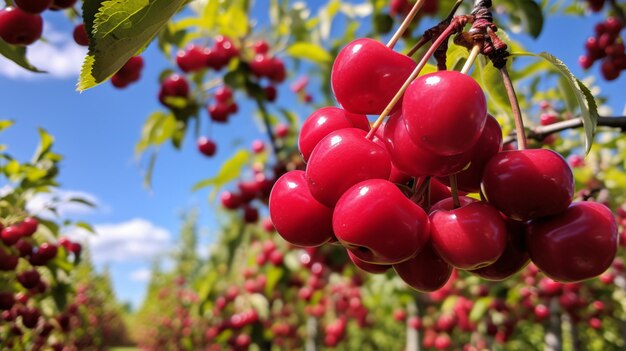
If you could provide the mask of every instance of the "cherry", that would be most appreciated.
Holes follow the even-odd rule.
[[[403,281],[417,291],[426,292],[431,292],[442,288],[450,278],[453,268],[436,253],[431,243],[428,243],[421,252],[414,257],[402,263],[393,265],[394,270]]]
[[[1,311],[5,311],[9,310],[14,306],[15,302],[15,298],[13,293],[11,292],[0,292],[0,309]]]
[[[368,263],[361,260],[357,257],[350,250],[346,250],[349,257],[353,264],[363,271],[373,274],[381,274],[387,272],[392,265],[383,265]]]
[[[258,222],[259,217],[259,213],[257,208],[247,205],[245,206],[244,207],[244,221],[247,223],[254,223]]]
[[[255,154],[259,154],[263,152],[265,149],[265,144],[263,141],[259,140],[254,140],[252,144],[252,149]]]
[[[357,128],[369,131],[369,124],[365,115],[359,115],[350,113],[340,108],[334,107],[325,107],[315,111],[306,119],[301,128],[298,144],[300,151],[305,162],[309,159],[310,155],[317,144],[327,135],[336,130],[344,128]]]
[[[210,157],[216,154],[217,147],[216,143],[212,140],[206,137],[200,137],[197,144],[198,150],[204,155]]]
[[[219,103],[212,105],[211,104],[208,108],[209,115],[212,121],[214,121],[220,123],[225,123],[228,121],[228,117],[230,113],[230,106],[226,104],[217,102]]]
[[[24,288],[29,289],[36,288],[40,281],[40,275],[37,270],[33,269],[30,270],[26,271],[25,271],[17,275],[17,277],[16,277],[18,281]]]
[[[51,9],[54,10],[66,9],[72,7],[78,1],[76,0],[54,0]]]
[[[6,252],[1,246],[0,249],[0,271],[14,271],[17,266],[19,257]]]
[[[590,68],[593,64],[593,60],[588,56],[582,55],[584,56],[580,56],[578,60],[580,67],[586,70]]]
[[[620,76],[620,71],[616,66],[613,60],[612,60],[608,58],[604,60],[603,59],[601,66],[600,65],[602,75],[607,81],[611,81],[616,79]]]
[[[20,227],[23,232],[23,236],[28,237],[28,236],[32,236],[36,231],[38,227],[39,223],[37,219],[33,217],[26,217],[19,225]]]
[[[89,39],[84,22],[80,24],[76,25],[73,31],[73,37],[75,41],[78,45],[85,46],[89,46]]]
[[[308,184],[312,195],[320,202],[329,207],[333,207],[346,190],[364,180],[377,178],[382,179],[388,179],[391,171],[391,163],[385,149],[381,147],[374,142],[365,138],[366,132],[360,129],[352,128],[344,128],[330,133],[320,141],[311,154],[306,173]]]
[[[125,64],[112,78],[112,83],[115,87],[122,88],[126,87],[128,84],[139,80],[142,68],[143,68],[144,64],[143,58],[140,56],[132,56]]]
[[[0,233],[0,237],[2,241],[5,245],[10,246],[14,245],[18,240],[24,236],[24,232],[22,228],[18,225],[14,225],[4,228]]]
[[[272,85],[269,85],[265,87],[264,86],[263,90],[267,101],[272,102],[274,102],[277,98],[277,91],[276,87]]]
[[[535,317],[538,321],[542,321],[548,318],[550,314],[548,307],[542,304],[535,305],[534,312]]]
[[[29,257],[33,252],[33,245],[28,241],[24,239],[19,239],[15,245],[15,247],[18,251],[20,255],[20,257]]]
[[[223,103],[227,103],[231,101],[233,96],[232,90],[227,86],[221,86],[215,93],[215,97],[216,101]]]
[[[177,74],[173,74],[167,78],[162,82],[159,94],[159,99],[162,104],[167,107],[172,107],[172,105],[167,102],[167,97],[177,97],[188,98],[190,90],[189,84],[185,78]]]
[[[297,170],[286,173],[276,181],[269,198],[269,210],[271,219],[277,231],[285,240],[294,245],[307,247],[321,245],[331,240],[334,236],[332,226],[332,216],[333,210],[321,204],[313,198],[307,186],[305,172]]]
[[[277,138],[284,138],[288,136],[289,134],[289,126],[283,123],[279,123],[276,127],[275,130],[275,134]]]
[[[260,40],[256,42],[255,42],[253,47],[256,54],[266,54],[269,50],[269,44],[264,40]]]
[[[404,96],[402,112],[409,135],[415,144],[437,155],[450,156],[468,152],[478,140],[486,122],[487,114],[486,98],[480,86],[469,76],[456,71],[440,71],[421,76],[411,83]]]
[[[264,54],[257,54],[250,63],[250,68],[253,74],[260,77],[270,77],[274,75],[275,65],[274,60],[270,57]]]
[[[54,0],[14,0],[15,6],[25,12],[33,14],[39,14],[50,8]]]
[[[205,49],[201,47],[194,45],[190,45],[184,50],[178,51],[176,58],[176,62],[179,68],[185,73],[194,72],[200,71],[206,67],[206,58]]]
[[[541,218],[531,221],[528,228],[528,236],[527,241],[529,254],[533,262],[548,276],[555,280],[563,282],[573,282],[592,278],[601,274],[610,266],[616,254],[618,243],[617,224],[610,210],[600,203],[588,202],[577,202],[569,206],[563,213],[549,217]]]
[[[345,192],[337,203],[333,215],[333,228],[336,236],[340,243],[350,250],[357,258],[368,263],[381,264],[396,264],[407,260],[420,252],[428,241],[429,235],[429,223],[426,213],[419,206],[412,202],[392,183],[383,179],[369,179],[355,185]],[[385,233],[394,233],[386,236]]]
[[[385,125],[384,130],[384,138],[389,154],[394,165],[402,171],[412,176],[418,177],[425,176],[446,176],[461,171],[467,164],[470,160],[472,155],[468,154],[463,154],[451,156],[442,156],[434,154],[416,145],[411,139],[408,134],[404,120],[401,114],[398,113],[391,116]]]
[[[41,266],[47,264],[51,260],[57,256],[58,250],[58,246],[54,244],[46,243],[42,243],[39,247],[37,251],[31,255],[29,262],[33,265],[37,266]]]
[[[416,66],[415,62],[405,55],[396,52],[376,40],[366,38],[362,38],[353,41],[341,50],[335,60],[332,68],[331,79],[332,88],[336,99],[343,108],[350,112],[360,114],[380,114],[409,76]],[[400,108],[398,103],[396,110]]]
[[[457,174],[457,185],[459,190],[475,193],[479,192],[482,178],[483,170],[485,166],[493,156],[502,150],[502,131],[500,126],[496,119],[489,114],[480,137],[475,145],[469,152],[471,155],[470,166]],[[449,186],[450,177],[438,178],[443,183]]]
[[[507,231],[507,241],[504,251],[498,260],[491,265],[475,270],[471,272],[485,279],[490,280],[499,281],[507,279],[520,271],[530,263],[530,258],[526,246],[526,231],[527,227],[526,223],[514,221],[505,217],[504,220]]]
[[[454,208],[450,202],[436,204],[430,215],[432,243],[435,249],[443,259],[456,268],[468,270],[477,269],[494,263],[502,254],[506,246],[506,227],[498,211],[492,206],[485,202],[474,202],[468,203],[464,201],[459,208]]]
[[[552,114],[548,113],[544,113],[540,115],[540,124],[544,126],[553,124],[558,122],[559,120],[560,119],[556,116]]]
[[[39,15],[35,15],[25,12],[18,8],[8,7],[0,10],[0,38],[9,44],[23,46],[32,44],[41,37],[43,29],[43,18]]]
[[[532,219],[561,213],[567,209],[572,200],[574,189],[574,180],[572,171],[565,159],[559,154],[551,150],[544,149],[521,150],[503,151],[494,156],[487,164],[483,173],[482,187],[484,194],[489,202],[508,217],[515,220],[524,221]]]
[[[41,316],[41,312],[37,308],[33,307],[24,307],[20,312],[22,320],[22,324],[27,328],[30,329],[34,329],[37,325],[39,321]]]

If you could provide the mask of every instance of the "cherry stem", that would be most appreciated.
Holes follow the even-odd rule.
[[[425,32],[417,43],[411,48],[407,54],[407,56],[411,57],[424,45],[431,40],[433,31],[437,28],[443,25],[448,25],[453,19],[456,12],[464,0],[457,0],[446,18],[437,25],[431,28]]]
[[[570,119],[545,126],[540,126],[530,129],[527,139],[531,139],[541,141],[550,135],[556,133],[571,129],[579,128],[584,126],[583,119],[579,117],[579,118]],[[599,126],[620,129],[621,133],[626,133],[626,116],[598,116],[597,126]],[[515,141],[517,138],[513,135],[506,137],[503,143],[508,144]]]
[[[422,201],[424,198],[425,194],[428,190],[430,186],[430,182],[431,176],[427,176],[422,179],[420,183],[418,185],[417,178],[416,180],[413,195],[411,198],[411,200],[417,203]]]
[[[508,98],[510,102],[515,121],[517,139],[518,143],[518,150],[523,150],[527,148],[527,141],[524,128],[524,124],[519,105],[513,84],[506,68],[506,66],[499,69],[507,94]]]
[[[452,33],[456,28],[458,24],[451,23],[427,51],[411,74],[404,83],[374,123],[366,138],[372,139],[377,130],[401,98],[412,82],[419,74],[430,58],[437,49]]]
[[[453,200],[454,208],[459,208],[460,206],[458,189],[457,178],[456,174],[452,174],[451,176],[450,174],[450,184],[452,195]]]
[[[278,159],[279,149],[276,142],[276,139],[273,133],[271,125],[270,118],[264,103],[261,99],[257,98],[256,100],[258,108],[265,126],[266,132],[268,135],[273,152]]]
[[[424,45],[429,41],[426,37],[422,36],[418,42],[411,48],[407,54],[407,56],[411,57]]]
[[[473,46],[469,56],[460,72],[464,74],[468,74],[469,71],[473,65],[481,50],[481,45],[477,44]]]
[[[412,8],[405,18],[400,26],[389,41],[386,46],[391,49],[393,49],[398,41],[404,34],[406,30],[410,25],[414,18],[417,14],[421,8],[425,1],[426,0],[418,0],[413,6]]]

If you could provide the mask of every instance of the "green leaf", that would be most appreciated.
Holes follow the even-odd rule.
[[[41,128],[39,128],[40,142],[38,147],[33,158],[33,162],[37,162],[41,160],[50,150],[54,141],[54,137]]]
[[[18,65],[32,72],[39,73],[45,73],[45,71],[41,71],[31,64],[29,62],[26,57],[26,47],[21,46],[17,46],[11,45],[0,39],[0,54],[5,57],[12,61]]]
[[[83,7],[85,23],[90,34],[90,43],[88,55],[85,59],[79,80],[77,90],[82,91],[100,84],[116,72],[133,56],[146,47],[161,30],[172,16],[179,11],[186,1],[182,0],[109,0],[93,4],[89,1],[85,1]]]
[[[290,46],[286,51],[292,58],[307,60],[320,64],[331,62],[333,58],[325,49],[318,45],[310,43],[302,42],[297,42]]]
[[[96,204],[84,198],[78,197],[73,197],[68,199],[67,198],[67,202],[77,203],[82,204],[89,207],[93,208],[97,207]]]
[[[233,38],[238,38],[243,37],[247,34],[249,29],[248,20],[248,15],[243,7],[242,2],[234,1],[230,3],[230,7],[223,13],[217,16],[217,25],[221,34]],[[215,28],[206,28],[210,30]]]
[[[90,233],[95,234],[96,232],[94,228],[89,224],[85,222],[81,221],[74,223],[74,225],[79,228],[81,228],[89,232]]]
[[[573,92],[580,108],[585,132],[585,146],[587,154],[590,151],[595,133],[597,125],[598,116],[597,107],[594,97],[586,86],[572,74],[568,67],[560,60],[547,52],[544,52],[537,54],[522,52],[512,53],[512,56],[526,56],[539,57],[551,63],[554,67],[566,80],[570,88]]]
[[[511,20],[520,24],[526,32],[528,32],[532,37],[537,38],[541,33],[543,26],[543,14],[540,6],[534,0],[512,0],[507,2],[510,12]]]
[[[196,191],[205,187],[214,186],[218,188],[239,177],[242,169],[249,161],[251,158],[251,153],[246,150],[239,150],[236,154],[224,163],[216,176],[199,182],[193,186],[192,191]]]
[[[470,313],[469,317],[471,321],[476,322],[482,318],[488,310],[490,305],[491,305],[493,298],[494,297],[482,297],[477,300],[474,305]]]
[[[0,132],[5,130],[6,129],[10,127],[14,124],[14,121],[10,120],[0,120]]]
[[[277,284],[280,280],[284,274],[284,269],[279,267],[274,266],[270,266],[266,274],[265,294],[270,297],[275,288]]]

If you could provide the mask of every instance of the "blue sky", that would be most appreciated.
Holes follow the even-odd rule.
[[[36,146],[38,137],[36,127],[44,127],[56,137],[56,150],[64,155],[60,178],[64,191],[82,194],[94,200],[100,205],[96,211],[68,207],[64,213],[71,218],[86,220],[95,225],[101,235],[93,240],[96,261],[99,266],[109,265],[119,299],[137,304],[141,301],[147,277],[147,269],[152,259],[175,247],[182,212],[196,207],[200,210],[201,242],[204,247],[213,241],[218,228],[214,206],[207,202],[208,191],[192,193],[190,189],[194,183],[215,173],[221,163],[235,151],[233,140],[240,139],[248,143],[257,138],[265,138],[252,117],[252,107],[241,99],[239,112],[228,125],[213,126],[213,136],[218,142],[218,156],[209,160],[196,152],[194,138],[187,138],[182,152],[177,152],[166,144],[161,150],[155,171],[152,191],[143,187],[142,166],[134,157],[134,147],[145,119],[150,113],[161,108],[156,98],[158,88],[157,75],[168,64],[153,46],[144,53],[146,64],[141,81],[124,90],[117,90],[107,83],[81,94],[75,92],[76,76],[85,50],[76,46],[71,39],[72,24],[59,13],[46,14],[46,35],[50,44],[41,43],[31,50],[30,57],[35,64],[51,71],[47,76],[27,74],[10,62],[0,60],[0,89],[3,98],[0,107],[0,118],[17,120],[14,127],[0,135],[0,142],[9,145],[9,152],[21,159],[28,159]],[[579,20],[551,16],[539,40],[524,40],[530,51],[548,51],[560,58],[580,77],[588,76],[578,67],[577,60],[582,51],[585,38],[593,33],[593,25],[601,19],[597,15],[593,19]],[[598,82],[603,92],[610,97],[615,113],[622,113],[626,101],[625,76],[614,83]],[[287,101],[305,117],[310,111],[307,107],[299,107],[292,95]],[[281,92],[282,96],[290,94],[287,83]],[[597,63],[590,74],[598,74]]]

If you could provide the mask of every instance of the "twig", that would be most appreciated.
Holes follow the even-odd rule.
[[[550,135],[556,133],[566,130],[579,128],[583,126],[583,118],[576,118],[574,119],[567,120],[544,126],[539,126],[532,129],[527,133],[527,138],[539,141],[541,141]],[[616,128],[621,130],[621,132],[626,132],[626,116],[599,116],[597,125],[603,127]],[[513,142],[517,140],[516,135],[510,135],[503,140],[505,144]]]
[[[400,39],[406,30],[409,26],[416,15],[421,8],[425,1],[426,0],[418,0],[413,6],[412,8],[405,18],[401,25],[387,44],[387,45],[392,50],[399,39]]]
[[[270,121],[270,117],[265,106],[264,102],[259,98],[256,99],[258,108],[260,112],[272,147],[273,151],[277,158],[278,158],[279,149],[277,145],[275,136],[274,135]]]

